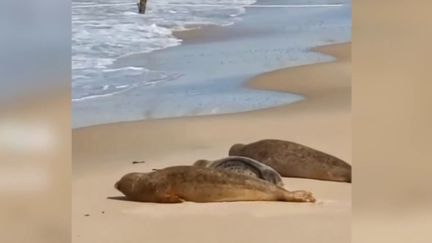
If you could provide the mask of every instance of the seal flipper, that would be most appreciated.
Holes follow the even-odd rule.
[[[173,193],[169,193],[162,195],[159,200],[160,203],[181,203],[185,201],[184,199],[183,199],[177,195]]]
[[[279,198],[280,201],[297,202],[315,202],[316,200],[312,195],[312,193],[307,191],[290,191],[282,190],[282,194],[280,200]]]

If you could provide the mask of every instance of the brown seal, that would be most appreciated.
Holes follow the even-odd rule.
[[[225,158],[213,161],[205,160],[199,160],[194,163],[195,166],[202,166],[210,168],[218,169],[223,170],[227,170],[238,173],[259,178],[270,182],[276,185],[283,187],[283,183],[280,174],[271,167],[251,158],[239,156],[230,156]]]
[[[242,201],[278,201],[301,202],[314,202],[315,200],[310,192],[302,191],[288,191],[281,187],[260,179],[228,171],[196,166],[174,166],[148,173],[130,173],[125,175],[114,186],[125,195],[129,200],[145,202],[172,203],[177,203],[185,201],[202,202],[219,202]]]
[[[280,140],[272,140],[268,139],[245,145],[241,144],[236,144],[232,146],[229,152],[229,156],[243,156],[252,158],[270,166],[285,177],[295,177],[315,179],[345,182],[351,182],[351,165],[340,159],[333,156],[303,145],[292,142]]]

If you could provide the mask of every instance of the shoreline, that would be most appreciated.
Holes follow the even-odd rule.
[[[300,91],[309,97],[302,102],[273,108],[241,113],[196,117],[163,119],[111,124],[73,130],[72,135],[73,157],[73,183],[72,238],[74,242],[96,242],[117,243],[125,240],[155,242],[170,242],[174,238],[179,242],[203,241],[212,243],[227,242],[245,242],[243,231],[249,232],[247,243],[258,243],[268,241],[267,234],[262,234],[262,229],[270,229],[274,242],[285,242],[287,233],[294,242],[301,243],[323,242],[346,243],[351,239],[351,184],[294,178],[282,178],[288,190],[310,190],[319,201],[312,205],[289,203],[252,202],[199,204],[190,202],[172,205],[147,204],[106,199],[121,194],[112,186],[123,174],[135,171],[143,172],[174,165],[191,164],[198,159],[218,159],[226,156],[231,145],[237,143],[247,143],[266,138],[290,140],[309,146],[336,156],[351,164],[350,70],[350,60],[341,58],[333,62],[284,69],[259,75],[250,82],[250,86],[267,89],[294,90]],[[327,51],[349,55],[350,44],[322,47]],[[133,160],[145,160],[143,164],[132,165]],[[312,233],[305,235],[305,228]],[[171,233],[165,235],[167,228]]]
[[[346,48],[351,48],[351,42],[347,42],[343,43],[339,43],[315,47],[309,50],[315,52],[331,56],[336,59],[331,61],[320,63],[307,64],[293,67],[282,68],[277,70],[272,71],[263,73],[256,76],[247,82],[245,86],[250,88],[263,90],[283,92],[287,92],[299,94],[305,97],[305,99],[297,102],[307,101],[307,99],[312,98],[318,95],[317,93],[322,91],[323,87],[318,84],[313,86],[308,86],[308,84],[298,82],[293,85],[293,82],[289,88],[287,87],[281,88],[282,84],[280,83],[267,83],[260,80],[264,79],[268,76],[277,75],[286,72],[290,72],[308,69],[309,67],[313,67],[316,65],[337,63],[346,62],[350,61],[352,53],[342,50]],[[287,104],[288,106],[292,104]]]
[[[232,133],[236,136],[242,133],[243,139],[236,142],[252,142],[243,138],[257,137],[247,134],[256,122],[260,122],[268,125],[274,123],[267,118],[290,119],[290,123],[295,126],[300,121],[308,120],[311,124],[320,125],[315,128],[312,133],[301,134],[302,129],[291,134],[289,138],[285,138],[286,135],[264,128],[269,133],[266,137],[286,139],[301,143],[308,144],[319,149],[326,151],[351,163],[351,148],[350,111],[351,107],[350,64],[350,49],[351,43],[345,43],[313,48],[317,51],[322,51],[327,54],[333,54],[337,59],[332,62],[313,64],[286,68],[261,74],[248,81],[245,85],[251,89],[274,90],[282,92],[294,92],[304,95],[305,99],[295,103],[251,111],[223,114],[183,117],[165,118],[135,121],[129,121],[78,128],[72,130],[75,161],[82,161],[82,157],[101,157],[110,161],[115,160],[116,154],[123,158],[124,154],[129,154],[130,160],[136,160],[139,154],[147,156],[149,151],[137,151],[135,146],[128,146],[128,139],[133,144],[137,145],[142,138],[158,136],[158,129],[150,131],[145,129],[161,127],[170,129],[164,132],[171,132],[178,134],[178,138],[172,141],[174,145],[171,149],[177,146],[182,147],[182,137],[189,137],[189,131],[194,131],[193,125],[208,127],[207,123],[216,124],[221,131]],[[342,125],[335,126],[335,131],[343,131],[343,133],[333,137],[344,140],[342,144],[326,144],[315,140],[312,135],[327,132],[319,131],[322,126],[329,122],[334,122],[339,119]],[[252,118],[252,124],[244,127],[245,132],[236,131],[239,125],[239,120],[246,120]],[[299,79],[293,82],[286,82],[288,76],[298,76],[311,79],[306,81]],[[310,120],[321,116],[326,113],[327,119],[325,124]],[[109,138],[115,136],[123,139],[111,144]],[[323,81],[322,85],[316,85],[317,72]],[[229,121],[226,125],[220,127],[220,120]],[[221,136],[224,145],[226,136]],[[176,124],[182,131],[171,125]],[[106,155],[105,151],[112,151]]]
[[[95,100],[91,99],[73,103],[73,128],[81,128],[123,122],[130,122],[143,120],[162,119],[239,113],[292,104],[304,98],[291,92],[278,92],[259,89],[251,89],[244,84],[249,80],[259,74],[283,68],[332,61],[332,57],[308,50],[315,46],[350,40],[350,25],[347,21],[350,5],[338,8],[296,9],[250,9],[242,16],[242,20],[228,26],[202,26],[198,29],[173,33],[184,41],[182,45],[146,54],[125,57],[115,62],[114,69],[131,66],[141,67],[151,70],[161,70],[169,80],[157,82],[153,85],[138,87],[117,95]],[[282,19],[291,23],[289,28],[277,24]],[[299,29],[291,27],[296,25],[303,26]],[[296,38],[290,39],[293,34]],[[272,43],[271,47],[266,43]],[[145,104],[140,106],[134,104]]]
[[[310,49],[311,51],[331,56],[336,59],[332,61],[315,63],[283,68],[272,71],[259,74],[246,81],[243,85],[243,87],[256,90],[281,92],[303,96],[304,99],[291,103],[265,108],[261,108],[256,110],[235,112],[231,113],[212,114],[202,115],[197,115],[177,117],[157,118],[132,121],[123,121],[111,123],[94,125],[75,128],[71,129],[74,130],[90,129],[96,127],[109,126],[117,124],[122,124],[139,123],[147,121],[157,121],[179,119],[184,119],[206,117],[226,116],[239,114],[250,113],[274,109],[281,107],[287,107],[295,105],[299,103],[307,102],[310,97],[316,95],[316,91],[311,87],[304,87],[300,86],[285,88],[275,87],[271,85],[270,86],[264,82],[259,80],[265,79],[267,75],[276,75],[285,72],[289,72],[292,70],[304,69],[315,65],[336,63],[342,61],[347,61],[351,58],[350,53],[348,53],[338,50],[338,47],[351,46],[351,42],[345,42],[343,43],[339,43],[315,47]],[[182,31],[182,35],[187,35],[188,32],[201,32],[200,28],[192,30]]]
[[[219,243],[243,242],[259,243],[268,241],[269,232],[274,243],[285,242],[288,234],[290,240],[297,243],[325,242],[346,243],[351,239],[351,184],[295,178],[282,178],[287,190],[310,190],[318,200],[316,204],[306,204],[271,202],[201,203],[188,202],[168,205],[123,201],[111,199],[121,195],[112,185],[124,174],[137,171],[144,172],[175,165],[190,165],[198,159],[219,159],[227,156],[230,146],[237,143],[248,143],[267,138],[288,140],[309,146],[340,158],[351,164],[351,120],[350,43],[319,47],[311,50],[335,56],[334,61],[283,68],[268,72],[259,72],[271,68],[255,70],[257,74],[246,76],[240,87],[250,92],[276,91],[301,94],[307,98],[294,103],[248,111],[221,114],[128,121],[77,128],[72,130],[72,156],[73,160],[72,177],[72,241],[83,243],[103,242],[108,243],[129,242],[171,242],[173,238],[180,243],[196,242]],[[203,36],[210,32],[214,35],[225,34],[215,39],[202,39],[190,32],[181,33],[190,36],[189,43],[180,48],[158,53],[153,60],[159,61],[163,58],[173,60],[167,67],[183,69],[185,60],[182,56],[192,53],[202,55],[201,49],[216,46],[227,48],[234,47],[219,57],[227,59],[238,58],[238,49],[245,43],[240,33],[230,36],[237,29],[221,27],[220,32],[213,27],[195,31]],[[261,43],[270,43],[266,34],[255,30],[253,23],[243,27],[250,27],[244,37],[249,38],[264,50],[269,50]],[[242,62],[235,62],[224,67],[229,81],[239,73],[237,69],[246,68]],[[279,52],[270,52],[241,56],[249,61],[255,58],[281,58]],[[196,63],[217,59],[217,52],[212,51],[213,56],[206,59],[195,58]],[[209,93],[212,100],[219,97],[213,93]],[[277,39],[279,45],[284,45],[283,39]],[[195,67],[191,64],[191,68],[200,69],[206,66]],[[133,165],[132,161],[146,161]],[[278,36],[277,28],[271,31]]]

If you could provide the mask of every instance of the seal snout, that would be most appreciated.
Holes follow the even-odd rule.
[[[114,187],[118,190],[122,192],[123,192],[123,190],[132,184],[135,179],[136,181],[136,177],[137,173],[130,173],[125,175],[121,178],[115,183]]]

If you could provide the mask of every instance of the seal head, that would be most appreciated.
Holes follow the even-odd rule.
[[[207,167],[213,162],[209,160],[199,160],[197,161],[192,165],[196,166]]]
[[[129,200],[138,201],[158,201],[158,199],[154,197],[156,189],[156,187],[152,180],[150,173],[128,173],[121,178],[116,184],[115,182],[115,188],[124,194]]]
[[[236,155],[240,155],[241,153],[241,151],[245,145],[243,144],[239,144],[241,143],[232,145],[229,151],[229,155],[231,156],[232,154],[232,156]]]

